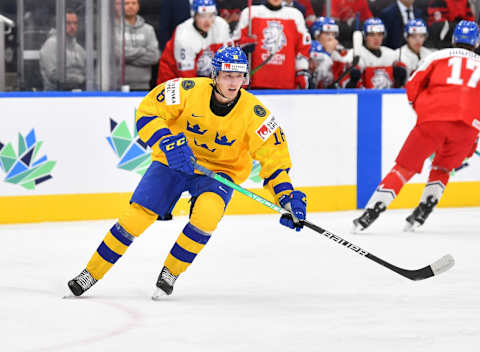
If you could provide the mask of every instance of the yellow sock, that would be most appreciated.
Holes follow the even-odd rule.
[[[132,203],[125,214],[120,217],[117,223],[113,225],[91,258],[87,265],[87,269],[93,277],[97,280],[102,278],[126,251],[135,238],[145,231],[157,218],[156,214],[146,209],[135,203]]]
[[[185,227],[175,243],[165,261],[165,265],[173,275],[177,276],[185,271],[203,248],[210,238],[212,232],[216,229],[217,225],[224,213],[225,204],[222,198],[216,194],[211,192],[207,192],[200,195],[196,200],[189,223]]]

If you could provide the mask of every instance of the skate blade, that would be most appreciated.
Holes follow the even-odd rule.
[[[76,296],[68,289],[67,289],[62,297],[62,299],[73,299],[78,297]]]
[[[167,297],[168,296],[162,289],[158,288],[157,287],[152,295],[152,300],[155,301],[160,301]]]
[[[350,232],[353,234],[357,234],[361,233],[364,229],[359,223],[354,223],[352,227]]]
[[[420,225],[419,223],[415,221],[413,224],[409,222],[406,222],[406,223],[403,230],[405,232],[415,232],[415,231]]]

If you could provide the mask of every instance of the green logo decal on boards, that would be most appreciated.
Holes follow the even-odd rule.
[[[18,135],[18,152],[16,152],[13,146],[9,141],[6,145],[0,142],[0,168],[6,173],[5,182],[19,185],[26,189],[31,190],[35,189],[37,185],[46,181],[52,178],[51,172],[57,161],[48,161],[46,154],[38,158],[38,154],[43,142],[36,140],[35,130],[33,129],[24,137],[20,132]]]

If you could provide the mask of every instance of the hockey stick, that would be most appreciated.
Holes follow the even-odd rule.
[[[442,273],[450,269],[454,264],[454,258],[448,254],[439,259],[430,265],[415,270],[411,270],[400,268],[378,257],[356,245],[306,220],[301,220],[303,225],[345,247],[355,252],[360,255],[369,259],[413,281],[423,280]],[[293,216],[290,212],[283,208],[244,188],[206,168],[193,161],[194,168],[209,177],[241,193],[281,214],[287,214]]]
[[[257,71],[265,65],[273,58],[274,54],[275,53],[271,53],[266,59],[257,66],[250,71],[250,77],[254,75]]]
[[[352,62],[349,68],[348,68],[333,82],[327,87],[330,88],[335,88],[335,86],[352,71],[359,62],[360,56],[360,47],[361,49],[363,39],[362,34],[360,31],[355,31],[353,34],[353,57]]]

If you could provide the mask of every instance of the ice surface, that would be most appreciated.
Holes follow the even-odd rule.
[[[436,209],[426,224],[414,233],[402,233],[407,210],[389,210],[363,234],[351,235],[351,219],[359,215],[359,211],[309,214],[309,220],[337,234],[395,265],[410,269],[422,268],[450,252],[457,262],[453,268],[437,277],[418,282],[410,281],[308,229],[298,233],[279,226],[277,216],[226,216],[194,264],[178,279],[173,295],[158,303],[151,300],[154,284],[168,252],[186,221],[184,216],[169,222],[157,222],[140,237],[106,276],[81,298],[61,299],[67,291],[66,282],[81,271],[113,221],[0,225],[0,351],[210,351],[317,351],[334,352],[338,351],[479,352],[480,343],[480,208]]]

